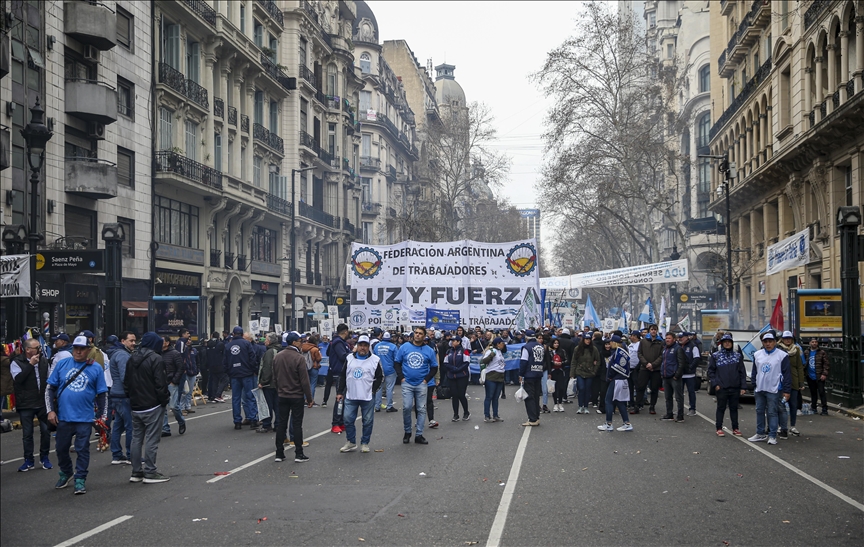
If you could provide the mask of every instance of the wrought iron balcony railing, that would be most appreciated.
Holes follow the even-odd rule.
[[[210,267],[216,268],[220,267],[220,262],[222,250],[212,249],[210,251]]]
[[[203,0],[183,0],[183,3],[187,5],[191,10],[200,16],[211,25],[215,27],[217,16],[217,12]]]
[[[246,115],[241,114],[241,131],[247,133],[249,132],[249,117]]]
[[[198,183],[220,190],[223,188],[222,179],[222,173],[212,168],[185,157],[173,151],[158,151],[154,153],[154,167],[156,172],[171,172],[181,175]]]
[[[267,205],[268,210],[285,215],[291,215],[291,202],[288,201],[282,198],[268,193],[266,197]]]
[[[228,123],[236,127],[237,123],[237,110],[236,108],[232,106],[228,106],[227,111],[228,109]]]
[[[271,0],[258,0],[258,4],[262,6],[267,13],[277,22],[280,28],[284,28],[284,17],[282,12],[280,8]]]
[[[334,227],[334,217],[320,209],[315,208],[309,204],[301,201],[299,204],[299,214],[302,216],[330,227]]]
[[[216,116],[224,119],[224,103],[223,99],[214,96],[214,116]]]

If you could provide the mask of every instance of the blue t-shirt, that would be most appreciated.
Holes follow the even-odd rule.
[[[816,371],[815,360],[816,352],[811,350],[809,357],[808,370],[807,370],[809,378],[812,380],[817,380]]]
[[[379,357],[382,368],[382,371],[385,376],[395,374],[394,360],[397,350],[396,345],[387,340],[383,340],[375,345],[373,352],[375,355]]]
[[[437,366],[437,359],[434,350],[427,345],[415,346],[413,343],[409,342],[402,345],[399,349],[396,355],[395,362],[402,363],[402,372],[406,382],[413,386],[419,385],[423,382],[433,366]],[[434,385],[434,377],[429,383],[429,385]]]
[[[66,422],[93,422],[95,415],[94,406],[97,395],[108,391],[103,369],[98,363],[94,362],[87,366],[80,375],[61,392],[58,400],[59,412],[59,419]],[[59,390],[71,377],[75,375],[83,363],[76,362],[72,356],[59,362],[55,367],[48,379],[47,383]]]

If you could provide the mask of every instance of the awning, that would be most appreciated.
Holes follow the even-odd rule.
[[[147,317],[149,308],[148,307],[148,303],[145,301],[123,301],[122,304],[123,309],[127,311],[126,312],[128,317]]]

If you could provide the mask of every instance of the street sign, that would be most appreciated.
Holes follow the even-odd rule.
[[[100,273],[105,271],[105,250],[99,250],[87,251],[85,250],[73,250],[69,251],[41,251],[36,254],[36,260],[35,267],[37,271],[44,272],[79,272]]]
[[[329,317],[335,319],[338,315],[338,306],[327,306],[327,313]]]
[[[678,301],[681,303],[710,303],[715,301],[716,297],[716,293],[708,292],[689,292],[678,294]]]
[[[326,308],[324,303],[320,301],[315,301],[312,307],[313,311],[317,314],[322,314],[324,313]]]

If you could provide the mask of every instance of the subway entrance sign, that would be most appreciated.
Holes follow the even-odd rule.
[[[83,273],[103,273],[105,269],[105,250],[65,250],[63,251],[39,251],[35,256],[35,267],[37,272],[45,272],[64,273],[68,272]]]

